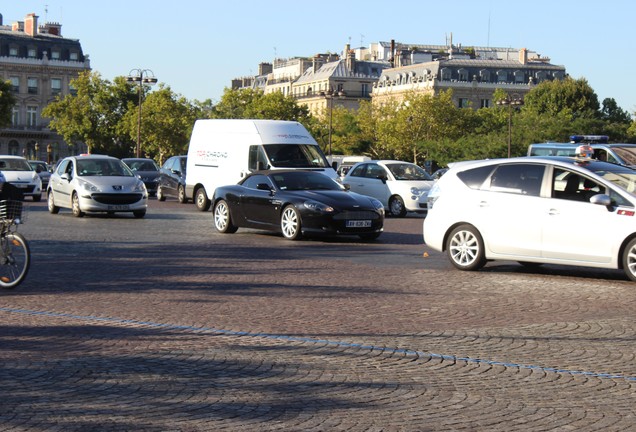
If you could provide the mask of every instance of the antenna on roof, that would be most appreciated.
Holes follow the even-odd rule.
[[[364,45],[363,41],[364,39],[364,35],[362,34],[360,34],[360,47],[363,47]]]
[[[487,45],[485,46],[489,47],[490,45],[489,38],[490,40],[490,35],[491,17],[491,12],[489,9],[488,19],[487,36]]]
[[[49,5],[45,4],[45,22],[48,22],[48,6]]]

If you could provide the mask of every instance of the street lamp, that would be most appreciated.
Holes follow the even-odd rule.
[[[514,96],[507,95],[505,99],[499,100],[496,103],[501,106],[508,106],[508,144],[507,142],[508,150],[507,148],[508,158],[512,157],[511,156],[511,150],[512,128],[512,108],[517,108],[524,104],[523,99],[517,95],[512,95]]]
[[[136,157],[140,159],[141,149],[141,130],[142,108],[143,85],[153,85],[157,83],[157,79],[151,70],[138,68],[131,70],[125,80],[130,83],[138,83],[138,115],[137,134],[136,153]]]
[[[321,96],[328,100],[329,119],[329,123],[328,142],[329,148],[328,155],[331,156],[332,154],[332,123],[333,103],[333,99],[336,95],[338,98],[342,98],[345,96],[345,92],[342,89],[337,92],[332,91],[334,90],[330,90],[326,92],[320,92],[320,96]]]

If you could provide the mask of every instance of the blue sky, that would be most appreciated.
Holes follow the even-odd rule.
[[[92,68],[108,81],[135,68],[151,69],[159,80],[189,99],[218,101],[233,78],[256,74],[260,62],[272,62],[275,57],[285,58],[329,52],[340,53],[348,42],[352,47],[367,46],[372,42],[395,40],[406,44],[445,44],[448,36],[453,35],[453,42],[468,46],[483,46],[525,48],[551,58],[552,63],[565,66],[571,77],[587,79],[601,101],[608,97],[614,98],[622,108],[632,113],[636,111],[636,86],[632,80],[636,71],[636,56],[633,51],[636,3],[631,0],[607,0],[603,2],[583,0],[492,1],[402,2],[366,0],[303,2],[298,0],[221,2],[198,0],[182,0],[178,2],[105,0],[101,2],[78,0],[0,0],[0,9],[5,25],[24,18],[29,13],[37,13],[40,24],[46,20],[61,23],[63,36],[80,40],[85,54],[89,54]]]

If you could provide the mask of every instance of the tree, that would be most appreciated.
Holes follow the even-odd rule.
[[[309,113],[307,107],[298,105],[296,101],[293,97],[284,95],[280,92],[274,92],[266,94],[261,90],[255,89],[230,89],[226,88],[220,102],[212,109],[210,118],[225,119],[258,119],[291,120],[298,121],[302,123],[308,121]]]
[[[11,125],[12,117],[12,109],[16,103],[16,99],[13,93],[11,83],[7,81],[0,80],[0,127],[5,127]]]
[[[613,98],[605,98],[602,103],[601,115],[603,119],[611,123],[620,123],[629,125],[632,121],[631,115],[626,111],[619,107],[615,99]]]
[[[192,128],[196,119],[200,116],[201,111],[198,106],[189,102],[182,96],[173,93],[170,87],[160,84],[159,89],[147,95],[142,104],[142,143],[141,148],[142,156],[152,158],[162,163],[165,157],[186,153]],[[138,110],[131,106],[123,120],[123,128],[131,139],[135,140],[137,136],[138,118]]]
[[[128,103],[134,96],[131,87],[120,80],[114,85],[108,81],[102,79],[99,73],[87,71],[81,73],[77,78],[71,81],[71,85],[76,91],[63,97],[59,96],[43,110],[42,115],[51,119],[49,127],[62,135],[67,143],[82,142],[88,146],[89,152],[112,154],[116,155],[123,142],[127,141],[126,137],[121,135],[120,121],[127,111]]]
[[[565,112],[571,114],[573,118],[584,117],[596,118],[600,115],[598,98],[595,92],[589,85],[585,78],[575,79],[568,77],[562,80],[543,81],[524,96],[524,109],[532,111],[542,115],[553,116]]]

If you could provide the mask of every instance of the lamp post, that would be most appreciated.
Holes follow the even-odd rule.
[[[512,128],[512,107],[517,108],[524,104],[523,99],[517,95],[512,95],[514,96],[507,95],[505,99],[499,100],[496,103],[501,106],[508,106],[508,134],[507,153],[507,157],[510,158],[511,156],[511,150]]]
[[[331,156],[332,154],[332,130],[333,98],[336,96],[342,99],[345,95],[345,93],[342,89],[337,92],[332,91],[334,90],[330,90],[326,92],[322,91],[319,95],[323,97],[328,100],[329,120],[328,143],[329,148],[328,155]]]
[[[125,80],[130,83],[134,83],[138,84],[138,117],[137,132],[136,155],[137,159],[141,157],[141,131],[142,109],[143,84],[152,85],[157,84],[157,79],[152,71],[148,69],[137,68],[131,70]]]

